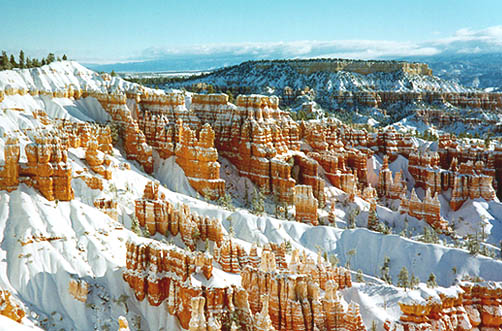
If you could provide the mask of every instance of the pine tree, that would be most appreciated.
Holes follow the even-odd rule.
[[[261,190],[257,191],[258,190],[254,189],[254,193],[252,201],[252,209],[253,213],[257,215],[261,215],[264,211],[264,195],[262,191]]]
[[[234,97],[231,91],[229,90],[228,89],[225,93],[228,95],[229,99],[228,101],[231,103],[235,102],[234,101]]]
[[[46,63],[49,64],[55,61],[55,57],[54,53],[49,53],[46,60]]]
[[[112,77],[116,77],[117,75],[115,71],[113,69],[110,74]]]
[[[26,59],[26,63],[25,67],[28,68],[32,68],[32,61],[28,56]]]
[[[219,199],[217,201],[218,204],[228,210],[233,211],[235,210],[235,208],[233,204],[231,196],[227,193],[221,195]]]
[[[429,288],[434,288],[438,286],[437,284],[436,277],[434,274],[435,273],[431,273],[426,283]]]
[[[25,68],[25,58],[24,51],[22,50],[20,50],[19,57],[19,67],[21,68]]]
[[[475,255],[479,253],[480,251],[480,244],[477,233],[476,232],[475,236],[469,235],[467,237],[467,248],[469,252],[471,255]]]
[[[364,281],[363,274],[363,273],[361,269],[358,269],[356,276],[356,281],[358,282],[362,282]]]
[[[398,280],[397,285],[406,289],[410,287],[409,276],[409,274],[407,268],[404,266],[403,266],[398,276]]]
[[[419,279],[416,277],[415,277],[414,273],[412,273],[410,281],[410,288],[416,288],[419,284]]]
[[[138,221],[136,217],[134,215],[131,222],[131,231],[135,233],[136,235],[140,236],[144,235],[143,234]]]
[[[14,55],[11,54],[10,59],[10,63],[12,68],[17,68],[18,65],[17,64],[15,60]]]
[[[47,65],[46,64],[46,59],[44,58],[42,58],[41,62],[41,66]]]
[[[63,61],[66,61],[67,59],[67,57],[65,53],[62,58]]]
[[[4,51],[2,51],[2,55],[0,59],[0,70],[9,69],[11,68],[10,62],[7,53]]]
[[[356,227],[356,217],[359,215],[360,211],[358,208],[359,207],[356,207],[351,210],[348,216],[347,228],[352,229]]]
[[[385,256],[383,265],[380,270],[381,272],[381,279],[389,284],[393,283],[392,282],[392,279],[390,275],[390,258],[387,256]]]

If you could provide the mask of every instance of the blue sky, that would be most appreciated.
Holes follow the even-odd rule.
[[[73,58],[81,61],[100,62],[149,58],[175,53],[180,54],[197,52],[210,54],[225,49],[234,52],[260,52],[264,50],[283,48],[292,54],[309,54],[309,49],[322,45],[332,47],[324,50],[328,55],[347,54],[354,57],[374,57],[394,51],[397,55],[418,52],[432,53],[444,50],[444,45],[467,40],[470,44],[461,49],[477,49],[474,41],[498,47],[502,46],[502,18],[502,0],[475,1],[453,0],[424,0],[408,1],[404,0],[288,1],[227,1],[196,1],[186,0],[170,1],[88,0],[84,1],[36,0],[0,0],[0,48],[15,52],[22,48],[28,55],[37,56],[53,51],[60,54],[67,53]]]

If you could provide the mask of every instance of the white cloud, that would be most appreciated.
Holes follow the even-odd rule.
[[[404,42],[388,40],[349,40],[317,41],[313,40],[303,41],[283,41],[263,43],[257,42],[252,42],[217,44],[195,45],[176,47],[151,47],[140,52],[138,56],[127,59],[122,58],[119,62],[158,60],[174,60],[178,61],[189,58],[195,61],[226,61],[225,63],[238,63],[245,60],[291,58],[308,58],[331,57],[363,59],[394,58],[417,56],[429,56],[441,54],[472,54],[502,52],[502,26],[494,26],[483,29],[476,30],[469,28],[458,29],[451,37],[439,38],[423,42]]]
[[[309,57],[347,57],[364,59],[391,56],[430,55],[437,54],[439,51],[435,48],[414,43],[389,41],[359,40],[340,40],[336,41],[305,41],[262,43],[215,44],[211,45],[197,45],[189,47],[177,48],[168,48],[164,49],[158,48],[151,48],[147,49],[142,53],[142,57],[148,59],[168,58],[181,55],[193,56],[200,55],[231,56],[244,56],[248,55],[251,58],[274,58]]]
[[[443,52],[475,54],[480,53],[485,53],[502,52],[502,26],[494,26],[483,29],[475,30],[468,28],[464,28],[456,31],[456,32],[453,36],[433,41],[430,44],[438,48]]]

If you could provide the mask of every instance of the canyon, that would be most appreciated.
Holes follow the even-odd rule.
[[[50,329],[63,328],[86,329],[112,325],[120,329],[249,330],[368,330],[374,325],[387,330],[470,330],[501,327],[500,261],[493,256],[499,253],[500,194],[502,175],[502,145],[496,138],[486,143],[442,131],[434,143],[422,140],[412,132],[392,125],[375,129],[342,122],[333,117],[323,120],[297,120],[282,106],[283,96],[259,94],[192,93],[184,91],[163,91],[128,82],[120,78],[92,72],[74,62],[66,61],[39,68],[0,72],[0,121],[2,160],[0,167],[0,227],[9,234],[2,237],[9,250],[4,253],[13,269],[0,278],[0,313],[17,322],[32,323]],[[501,108],[499,95],[447,90],[443,91],[339,92],[337,102],[382,108],[387,103],[411,102],[444,103],[496,112]],[[389,74],[418,76],[424,83],[436,79],[425,64],[353,61],[339,62],[309,61],[291,66],[299,74],[356,74],[368,78]],[[406,265],[421,284],[405,290],[384,278],[385,267],[395,280],[402,265]],[[487,231],[478,251],[489,255],[469,254],[463,246],[454,247],[454,241],[466,242],[480,231]],[[441,271],[441,287],[424,289],[427,274]],[[50,285],[61,300],[40,300],[38,293]],[[441,239],[433,243],[420,241],[421,232],[432,231]],[[392,266],[379,265],[386,255],[392,255]],[[263,70],[274,70],[275,63],[261,63]],[[456,118],[428,118],[446,123]],[[390,299],[390,307],[377,301]]]

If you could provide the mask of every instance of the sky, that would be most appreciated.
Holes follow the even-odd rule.
[[[232,0],[200,1],[185,0],[171,1],[153,0],[149,1],[109,0],[62,1],[58,0],[0,0],[0,48],[16,54],[22,48],[28,56],[42,56],[51,51],[59,55],[66,53],[70,58],[84,62],[99,63],[150,59],[171,54],[197,53],[209,55],[223,51],[235,53],[277,52],[285,56],[312,55],[316,54],[365,58],[389,55],[430,55],[453,48],[458,52],[467,51],[502,50],[502,0],[414,0],[363,0],[245,1]]]

